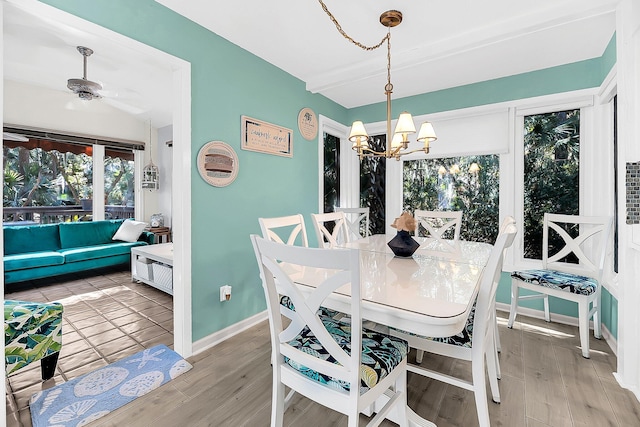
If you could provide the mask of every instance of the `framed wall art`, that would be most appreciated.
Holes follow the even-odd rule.
[[[256,119],[245,116],[241,117],[241,148],[245,150],[254,151],[269,154],[287,157],[293,157],[293,133],[291,129],[285,128]]]
[[[301,109],[298,115],[298,127],[300,132],[305,139],[310,141],[316,138],[318,131],[318,121],[316,116],[314,112],[311,108],[306,107]]]
[[[207,143],[200,149],[197,159],[197,164],[198,170],[201,176],[208,184],[218,187],[223,187],[232,183],[237,176],[239,168],[238,156],[231,146],[221,141],[212,141]]]

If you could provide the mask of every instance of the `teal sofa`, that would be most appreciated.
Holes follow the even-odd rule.
[[[106,220],[99,221],[75,222],[14,227],[8,226],[4,227],[4,285],[18,282],[122,264],[130,262],[130,251],[132,247],[154,243],[154,233],[143,231],[138,241],[134,242],[114,241],[112,238],[124,220]]]

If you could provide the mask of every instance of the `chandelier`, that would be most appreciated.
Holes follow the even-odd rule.
[[[421,124],[416,140],[424,144],[420,149],[408,150],[409,142],[407,135],[417,133],[411,114],[405,111],[400,114],[393,134],[391,130],[391,95],[393,88],[391,81],[391,28],[399,25],[402,21],[402,12],[395,10],[390,10],[382,13],[380,17],[380,23],[387,28],[387,34],[376,46],[366,46],[356,41],[346,34],[336,19],[327,8],[322,0],[318,0],[322,7],[343,37],[364,50],[370,51],[379,48],[386,42],[387,46],[387,82],[385,86],[386,102],[386,151],[376,151],[369,145],[370,139],[362,121],[354,121],[350,129],[349,140],[352,144],[352,148],[358,155],[361,160],[365,157],[379,157],[400,159],[401,156],[417,152],[429,153],[429,143],[438,139],[431,123],[427,121]]]

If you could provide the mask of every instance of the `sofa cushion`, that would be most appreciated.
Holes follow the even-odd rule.
[[[122,223],[112,238],[112,240],[122,241],[127,242],[136,242],[146,227],[147,223],[139,221],[129,219],[122,222]]]
[[[15,227],[3,227],[4,237],[4,255],[9,255],[45,251],[55,251],[61,248],[59,233],[59,224],[46,224],[42,225],[38,225]]]
[[[32,268],[56,265],[62,265],[65,261],[65,257],[60,253],[53,251],[44,251],[40,252],[35,252],[11,255],[7,255],[3,257],[5,271],[11,271]]]
[[[147,244],[143,242],[128,243],[130,242],[120,242],[118,243],[113,243],[76,248],[62,249],[58,251],[64,258],[66,263],[89,260],[120,255],[130,255],[131,249],[133,247]]]
[[[74,222],[59,224],[60,238],[61,249],[82,247],[113,243],[112,237],[118,229],[123,220],[106,220],[104,221]]]

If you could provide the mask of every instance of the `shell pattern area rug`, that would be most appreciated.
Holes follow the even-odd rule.
[[[165,345],[159,345],[140,352],[104,367],[46,390],[41,391],[33,395],[30,401],[30,409],[33,427],[63,427],[68,426],[81,427],[113,411],[184,373],[193,367],[179,355]]]

